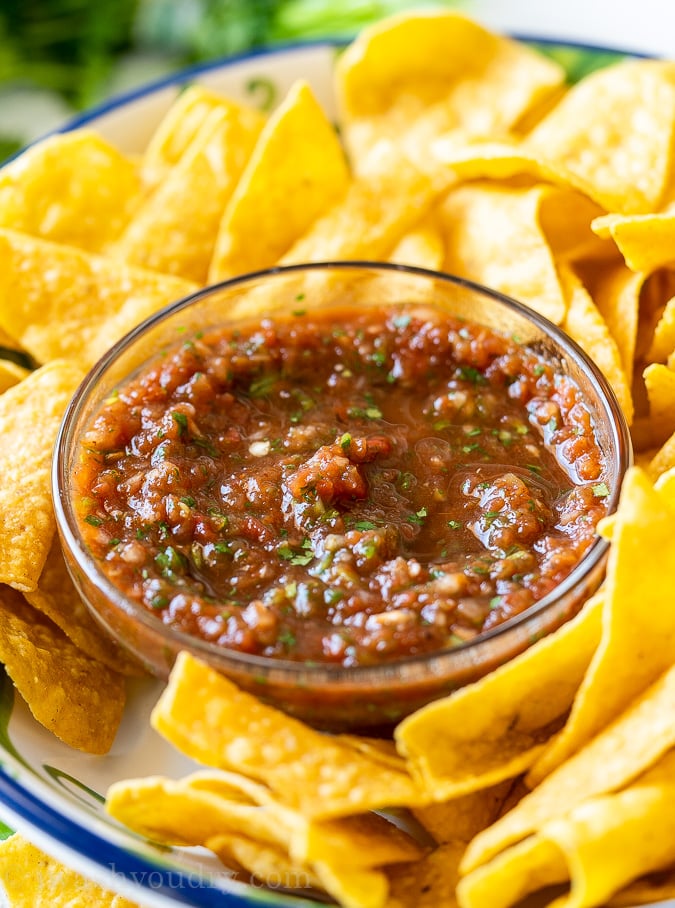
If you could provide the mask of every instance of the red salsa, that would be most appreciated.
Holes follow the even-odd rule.
[[[578,386],[549,360],[516,340],[429,307],[393,306],[308,312],[200,333],[156,357],[110,396],[82,438],[75,483],[77,511],[87,546],[109,581],[170,626],[223,647],[275,658],[350,665],[384,662],[456,646],[509,619],[546,595],[568,575],[594,540],[596,523],[607,511],[606,461]]]

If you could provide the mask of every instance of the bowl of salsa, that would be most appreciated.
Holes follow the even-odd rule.
[[[346,262],[271,269],[205,289],[150,318],[113,347],[84,380],[63,421],[54,466],[54,493],[61,540],[76,586],[99,622],[153,673],[166,678],[178,652],[187,648],[260,697],[324,728],[339,729],[389,725],[425,703],[484,675],[575,614],[601,581],[607,546],[596,534],[596,523],[615,508],[630,453],[628,430],[614,395],[598,369],[563,332],[524,305],[462,279],[405,266]]]

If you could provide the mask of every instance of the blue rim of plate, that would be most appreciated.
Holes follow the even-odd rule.
[[[319,907],[319,903],[263,889],[253,889],[241,895],[205,881],[195,886],[194,874],[186,874],[177,869],[168,870],[106,839],[59,812],[39,799],[0,765],[0,810],[4,807],[27,824],[58,843],[71,853],[108,872],[114,865],[116,875],[124,875],[128,881],[138,887],[138,899],[149,892],[168,898],[167,904],[186,905],[196,908],[251,908],[263,905]],[[86,125],[102,116],[163,89],[186,82],[199,75],[220,69],[233,67],[248,60],[280,56],[300,50],[324,48],[331,50],[346,46],[348,38],[286,43],[188,67],[120,94],[70,119],[49,134],[68,132]],[[512,34],[514,39],[532,45],[637,58],[649,56],[631,50],[530,35]],[[25,150],[21,150],[4,162],[3,166]],[[674,901],[661,904],[675,906]]]

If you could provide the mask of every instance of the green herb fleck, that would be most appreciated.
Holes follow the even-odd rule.
[[[85,516],[84,521],[90,525],[96,527],[100,527],[103,523],[102,519],[92,514]]]
[[[610,495],[610,491],[607,483],[603,481],[603,482],[596,484],[592,487],[592,491],[594,496],[600,498],[606,497]]]

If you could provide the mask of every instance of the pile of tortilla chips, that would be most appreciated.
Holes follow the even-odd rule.
[[[575,619],[491,675],[403,720],[389,741],[321,734],[257,701],[186,654],[180,658],[152,719],[158,731],[203,767],[184,779],[149,778],[117,783],[109,792],[108,810],[131,828],[160,842],[210,847],[230,868],[264,881],[325,893],[349,908],[458,905],[462,908],[500,908],[542,891],[557,906],[631,905],[674,894],[675,883],[675,401],[675,62],[626,59],[567,86],[562,68],[532,49],[494,34],[457,13],[402,14],[366,30],[338,59],[335,72],[339,134],[305,82],[298,82],[269,116],[194,84],[176,98],[140,159],[132,159],[88,129],[48,138],[0,171],[0,343],[9,358],[0,362],[0,660],[37,719],[71,746],[102,755],[112,743],[125,703],[124,675],[138,671],[92,621],[68,576],[57,538],[48,473],[59,420],[85,371],[119,337],[156,310],[208,283],[281,263],[343,259],[385,260],[450,271],[514,296],[565,329],[603,369],[632,429],[639,465],[626,475],[619,510],[600,529],[612,541],[606,581]],[[56,886],[26,895],[31,904],[62,904],[85,883],[45,857]],[[0,847],[0,876],[11,889],[22,862],[38,858],[18,837]],[[98,890],[99,904],[121,904]]]

